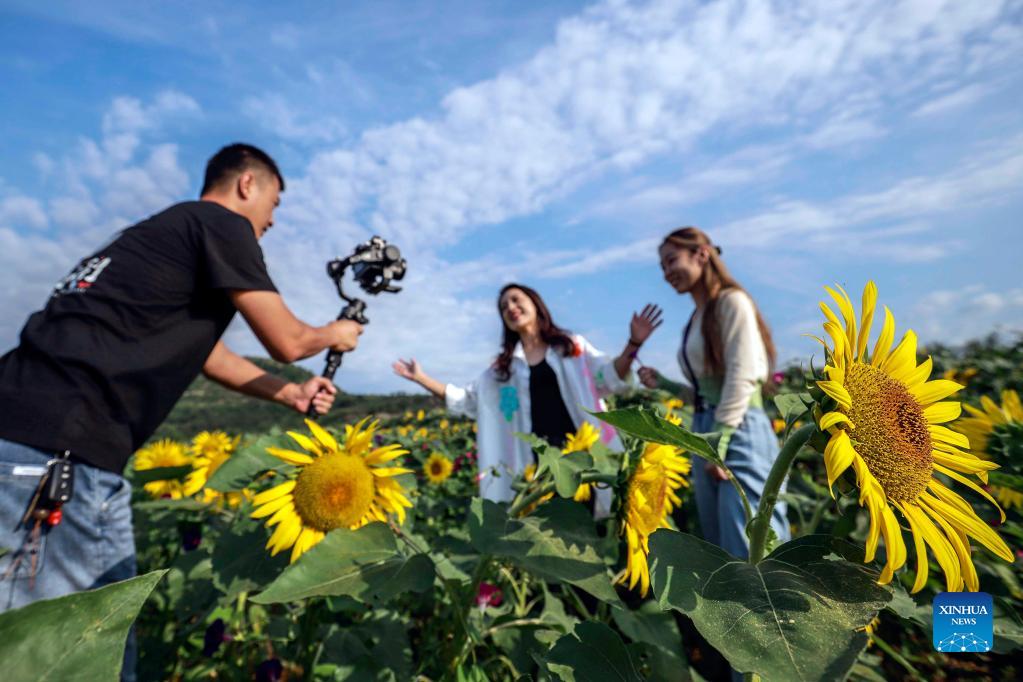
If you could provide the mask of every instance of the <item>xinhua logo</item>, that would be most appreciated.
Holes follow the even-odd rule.
[[[991,650],[993,643],[993,604],[991,595],[983,592],[946,592],[937,594],[933,602],[933,645],[936,651],[950,653],[987,652]]]

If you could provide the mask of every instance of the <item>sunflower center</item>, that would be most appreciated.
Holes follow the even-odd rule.
[[[931,478],[933,466],[931,438],[927,421],[922,408],[903,383],[891,377],[881,369],[861,363],[855,363],[848,367],[845,386],[851,398],[851,407],[848,414],[856,428],[849,433],[855,448],[884,489],[888,497],[895,501],[913,501],[924,491]]]
[[[443,467],[441,463],[435,460],[431,465],[431,471],[432,475],[437,476],[441,475],[443,472]]]
[[[317,458],[313,463],[304,467],[298,476],[293,494],[296,511],[306,525],[325,532],[341,527],[349,528],[358,524],[369,511],[375,495],[375,485],[372,473],[361,458],[345,454],[332,454]]]

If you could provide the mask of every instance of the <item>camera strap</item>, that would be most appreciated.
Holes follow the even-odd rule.
[[[694,389],[694,411],[699,412],[706,409],[706,403],[700,392],[699,380],[690,363],[687,351],[687,347],[692,325],[695,317],[696,310],[690,317],[684,329],[681,352],[682,359]]]

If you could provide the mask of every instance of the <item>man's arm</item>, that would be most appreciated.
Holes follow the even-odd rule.
[[[329,380],[321,377],[314,377],[302,384],[290,382],[268,373],[250,361],[230,350],[222,341],[218,341],[203,367],[203,372],[206,377],[232,390],[265,400],[274,401],[303,413],[308,409],[311,401],[316,407],[318,412],[322,414],[327,412],[333,402],[337,389]]]
[[[346,352],[355,349],[362,326],[355,322],[347,320],[335,321],[321,327],[314,327],[299,320],[288,308],[279,294],[275,292],[255,290],[231,290],[230,295],[235,306],[245,319],[262,344],[276,361],[288,363],[314,355],[328,348]]]

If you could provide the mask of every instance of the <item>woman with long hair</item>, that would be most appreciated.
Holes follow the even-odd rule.
[[[473,382],[463,387],[443,383],[426,374],[415,359],[395,361],[393,368],[398,375],[416,383],[445,400],[448,411],[477,419],[477,439],[481,497],[495,501],[511,501],[514,497],[512,483],[534,460],[533,450],[515,433],[532,433],[547,440],[551,445],[563,447],[567,437],[587,421],[600,435],[601,440],[614,450],[622,447],[613,429],[586,412],[605,410],[603,396],[625,390],[632,384],[631,364],[639,348],[661,323],[659,307],[648,305],[630,321],[630,338],[621,353],[613,359],[596,349],[582,336],[574,335],[557,325],[539,293],[523,284],[507,284],[499,292],[497,306],[503,325],[502,349],[491,366]],[[594,511],[599,517],[610,512],[610,494],[598,490]]]
[[[721,257],[721,250],[699,228],[687,227],[672,231],[659,246],[660,263],[666,280],[679,294],[690,296],[696,307],[684,329],[678,360],[689,386],[667,380],[651,367],[640,367],[638,374],[643,385],[667,390],[694,404],[694,433],[721,432],[717,450],[756,510],[767,475],[779,452],[778,440],[763,407],[762,385],[767,381],[776,358],[770,330],[752,298],[732,276]],[[749,556],[744,509],[736,489],[728,482],[728,471],[709,462],[693,461],[694,490],[703,537],[737,557]],[[771,524],[780,540],[790,537],[784,504],[777,504]]]

